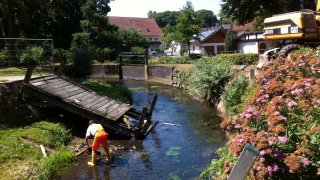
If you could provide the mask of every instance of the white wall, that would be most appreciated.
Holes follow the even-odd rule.
[[[196,54],[201,54],[203,50],[203,48],[199,46],[195,45],[191,45],[190,48],[190,52]]]
[[[246,53],[258,53],[258,42],[241,42],[239,43],[238,44],[238,48],[241,52]]]

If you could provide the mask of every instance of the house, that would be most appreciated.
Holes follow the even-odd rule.
[[[149,43],[149,51],[153,51],[157,49],[161,49],[162,47],[162,43],[160,38],[163,34],[163,32],[154,19],[150,18],[127,17],[126,17],[108,16],[109,22],[114,25],[119,27],[119,29],[135,29],[139,31],[145,36]]]
[[[262,31],[258,32],[250,32],[253,27],[253,22],[238,26],[233,26],[232,30],[236,33],[237,39],[237,47],[239,52],[244,53],[254,53],[263,54],[266,50],[274,48],[277,44],[279,42],[275,41],[265,40],[263,38],[263,33]]]
[[[217,29],[212,29],[202,32],[198,35],[199,41],[192,40],[191,43],[190,48],[191,53],[197,53],[195,54],[203,53],[209,55],[215,55],[221,53],[225,51],[224,46],[224,42],[226,31],[225,29],[221,28]]]

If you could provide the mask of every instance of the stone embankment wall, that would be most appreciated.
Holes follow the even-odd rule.
[[[134,80],[144,80],[157,82],[172,85],[172,79],[173,75],[174,67],[167,66],[147,65],[149,66],[141,65],[126,65],[121,67],[121,70],[119,66],[120,65],[94,65],[93,68],[93,72],[91,76],[93,78],[114,78],[118,79],[120,78]]]

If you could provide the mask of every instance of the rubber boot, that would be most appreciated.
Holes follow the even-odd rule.
[[[92,161],[87,163],[89,164],[87,165],[94,166],[96,165],[96,159],[97,155],[93,149],[92,152]]]
[[[109,148],[108,147],[104,147],[104,148],[106,155],[106,160],[109,161],[110,159],[110,155]]]

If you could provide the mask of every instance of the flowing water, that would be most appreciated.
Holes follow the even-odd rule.
[[[212,107],[193,99],[192,97],[180,90],[169,86],[139,81],[118,81],[112,83],[119,86],[128,86],[133,92],[133,105],[140,110],[145,106],[150,106],[154,94],[157,92],[159,96],[153,115],[152,119],[160,122],[144,140],[110,140],[110,144],[113,148],[115,156],[115,166],[113,167],[98,160],[98,165],[95,167],[90,167],[86,164],[92,156],[82,155],[75,164],[63,170],[60,175],[60,179],[162,179],[196,179],[204,168],[208,166],[213,158],[217,158],[215,151],[226,143],[224,134],[219,128],[219,119]]]

